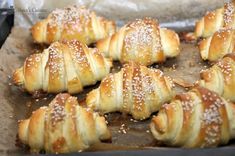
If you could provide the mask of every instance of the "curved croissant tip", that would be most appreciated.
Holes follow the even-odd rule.
[[[175,57],[179,55],[180,53],[180,40],[178,34],[174,31],[169,29],[163,28],[161,28],[160,31],[161,37],[163,50],[166,56],[169,57]]]
[[[96,42],[96,47],[98,48],[99,52],[103,54],[105,57],[109,57],[109,45],[112,37],[110,36],[107,37],[102,39],[100,39],[100,40]]]
[[[23,68],[21,68],[17,69],[16,71],[14,71],[12,79],[14,84],[18,85],[22,85],[24,83]]]
[[[116,23],[113,21],[107,21],[105,26],[106,28],[106,32],[107,30],[108,36],[109,36],[115,33],[116,31]]]
[[[28,118],[27,120],[23,120],[19,122],[18,133],[19,138],[22,143],[27,144],[28,140],[28,128],[30,120]]]
[[[33,38],[35,42],[39,43],[43,42],[43,38],[42,35],[44,34],[43,30],[44,32],[43,28],[45,27],[45,23],[48,23],[43,20],[36,23],[36,24],[32,26],[30,30]]]
[[[202,20],[200,20],[196,22],[195,27],[194,33],[196,37],[197,38],[198,38],[202,36],[203,26],[204,26]]]
[[[193,84],[193,88],[197,87],[202,86],[204,85],[204,81],[203,80],[199,80],[197,81]]]
[[[98,95],[96,89],[93,90],[87,94],[86,101],[87,108],[88,107],[94,109],[96,106],[97,97]]]
[[[151,124],[153,129],[154,127],[154,129],[157,133],[162,134],[166,132],[167,128],[166,122],[162,115],[159,115],[157,116],[152,119],[152,123]]]
[[[104,129],[100,131],[104,133],[100,134],[100,140],[105,141],[111,141],[112,137],[111,133],[108,128],[106,122],[105,118],[101,116],[99,116],[99,120],[100,118],[101,122],[98,122],[103,124],[99,126],[101,126],[101,129]]]
[[[200,78],[205,81],[207,82],[211,79],[211,75],[209,74],[211,74],[209,70],[207,69],[208,70],[204,70],[200,72]]]
[[[37,23],[30,28],[30,30],[32,34],[33,39],[36,41],[37,41],[37,35],[38,37],[37,33],[40,28],[40,25],[38,21]]]
[[[107,62],[109,68],[113,67],[113,62],[111,58],[104,58],[108,61]]]

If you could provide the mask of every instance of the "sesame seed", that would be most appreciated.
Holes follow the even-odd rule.
[[[232,2],[227,2],[229,3],[225,3],[224,8],[224,23],[225,27],[232,27],[229,25],[233,22],[234,10],[234,4],[233,6]]]

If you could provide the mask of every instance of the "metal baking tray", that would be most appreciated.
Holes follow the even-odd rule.
[[[12,29],[11,33],[2,47],[0,51],[0,106],[1,104],[0,111],[0,134],[1,138],[0,143],[0,155],[31,155],[26,147],[18,147],[22,145],[17,144],[17,121],[29,117],[33,111],[40,107],[40,106],[47,105],[55,95],[45,95],[42,97],[33,97],[27,93],[23,92],[20,88],[13,85],[11,79],[12,72],[17,68],[21,66],[27,56],[35,52],[41,52],[46,46],[36,44],[32,42],[32,38],[29,29],[16,26]],[[108,121],[108,125],[112,135],[112,143],[103,143],[93,146],[85,151],[80,153],[71,153],[66,155],[77,155],[128,155],[171,155],[175,156],[182,155],[198,155],[202,156],[207,155],[227,155],[235,155],[235,141],[230,141],[228,145],[216,148],[196,149],[188,149],[167,147],[155,140],[151,134],[149,127],[150,119],[143,121],[136,121],[131,118],[131,116],[125,116],[120,113],[111,113],[105,116]],[[161,69],[167,75],[171,77],[178,82],[186,82],[190,85],[199,79],[199,73],[202,69],[206,69],[211,65],[207,62],[203,62],[200,57],[197,46],[197,42],[188,42],[184,40],[185,32],[180,32],[181,39],[181,53],[177,58],[169,59],[164,64],[155,64],[150,67]],[[83,104],[86,93],[95,88],[100,84],[98,82],[96,85],[88,87],[80,94],[76,94],[81,104]],[[119,62],[114,62],[114,67],[111,72],[117,72],[121,66]],[[175,91],[178,93],[188,90],[176,84]],[[193,31],[193,27],[183,27],[179,30]]]

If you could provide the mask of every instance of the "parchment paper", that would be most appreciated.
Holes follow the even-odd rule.
[[[77,4],[78,5],[84,5],[88,8],[95,11],[100,15],[117,21],[118,25],[122,25],[128,21],[148,16],[159,19],[160,22],[163,26],[180,28],[188,26],[192,26],[197,18],[201,16],[207,11],[223,5],[224,2],[229,0],[164,0],[59,0],[15,0],[15,4],[14,2],[16,12],[15,19],[15,25],[18,26],[29,27],[37,21],[46,17],[48,13],[49,13],[56,8],[63,8],[64,6]]]
[[[15,153],[22,154],[26,152],[15,145],[17,130],[17,120],[24,119],[30,116],[32,111],[43,105],[47,105],[54,96],[50,95],[45,98],[39,99],[34,99],[28,94],[23,92],[17,87],[11,84],[11,76],[13,71],[22,65],[26,57],[30,54],[36,52],[40,52],[44,47],[33,43],[29,30],[30,25],[39,19],[38,14],[24,12],[23,10],[16,10],[15,21],[15,26],[12,30],[12,32],[8,38],[0,51],[0,122],[0,155],[15,154]],[[178,25],[182,21],[188,21],[205,13],[205,10],[212,9],[219,5],[222,5],[223,1],[217,0],[213,0],[206,2],[203,0],[194,0],[190,1],[186,0],[161,0],[155,1],[151,0],[147,1],[133,0],[122,1],[94,0],[83,1],[75,1],[80,4],[85,4],[90,8],[96,10],[99,14],[115,20],[125,22],[132,19],[147,16],[158,17],[163,22],[170,22],[182,28],[182,30],[186,30],[187,26],[185,23]],[[114,113],[107,116],[109,123],[109,127],[112,133],[112,143],[107,143],[93,147],[88,150],[108,150],[129,149],[160,148],[160,144],[154,140],[152,136],[149,132],[149,120],[138,122],[133,121],[130,116],[123,116],[118,113]],[[181,52],[180,56],[174,59],[170,59],[165,63],[160,65],[156,64],[151,67],[162,69],[165,73],[175,79],[182,79],[190,83],[192,83],[199,79],[199,71],[208,67],[207,63],[201,61],[196,43],[189,43],[181,42]],[[64,6],[65,2],[48,0],[47,3],[41,0],[36,1],[16,0],[15,7],[19,9],[26,9],[32,7],[43,9],[44,8],[48,9]],[[82,103],[87,92],[92,89],[97,87],[99,84],[87,88],[82,94],[76,95]],[[176,86],[175,91],[180,92],[184,91],[181,87]],[[116,61],[114,72],[118,70],[119,65]],[[66,4],[74,4],[74,0],[68,0]],[[43,16],[49,12],[44,12]]]
[[[36,50],[37,52],[41,51],[42,47],[33,43],[28,28],[14,27],[11,34],[3,46],[0,52],[0,63],[1,61],[0,70],[0,88],[1,86],[0,95],[0,110],[1,114],[0,115],[0,148],[2,152],[19,153],[17,152],[25,153],[22,149],[15,146],[15,143],[17,131],[17,120],[24,119],[30,116],[32,111],[43,105],[48,105],[48,104],[54,96],[52,95],[46,96],[46,98],[34,99],[28,94],[24,92],[17,87],[11,84],[11,75],[14,70],[22,65],[25,58]],[[112,133],[112,143],[106,143],[106,144],[93,147],[88,151],[99,150],[132,149],[157,148],[161,145],[154,140],[149,131],[149,125],[150,119],[142,122],[136,122],[132,120],[130,116],[123,116],[119,113],[114,113],[107,115],[107,119],[109,122],[109,127]],[[181,49],[182,51],[179,57],[167,60],[167,62],[163,64],[156,64],[151,66],[163,70],[165,74],[170,76],[175,79],[180,79],[190,83],[192,83],[199,79],[199,71],[208,67],[207,63],[201,61],[198,50],[195,45],[195,43],[187,43],[181,42]],[[99,85],[99,83],[96,85],[91,87],[87,87],[83,93],[74,95],[78,97],[81,104],[87,92]],[[119,63],[115,61],[115,68],[111,71],[115,72],[119,70]],[[176,86],[174,90],[178,93],[184,91],[180,86]]]

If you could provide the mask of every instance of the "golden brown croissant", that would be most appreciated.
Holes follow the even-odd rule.
[[[84,86],[90,85],[94,84],[108,74],[112,65],[111,61],[103,57],[101,53],[100,54],[96,48],[92,49],[81,43],[75,40],[70,41],[56,42],[52,43],[49,48],[44,50],[43,53],[38,54],[34,54],[28,57],[24,62],[24,66],[16,70],[13,75],[13,79],[14,83],[18,85],[22,85],[27,91],[31,93],[42,90],[42,91],[50,93],[58,93],[63,91],[67,91],[70,93],[78,93],[82,91]]]
[[[54,11],[45,19],[36,23],[31,29],[34,40],[39,43],[45,43],[49,44],[55,41],[64,40],[69,40],[76,39],[83,43],[88,44],[95,42],[100,39],[104,38],[114,33],[116,28],[114,21],[109,21],[101,17],[97,16],[94,12],[90,11],[83,6],[70,6],[63,9],[57,9]]]
[[[225,98],[225,99],[230,100],[233,102],[235,102],[235,55],[233,54],[227,54],[223,59],[219,61],[214,65],[210,68],[201,72],[201,79],[198,84],[199,85],[207,88],[217,93]]]
[[[235,48],[235,36],[234,29],[221,29],[213,34],[212,36],[202,40],[199,45],[199,48],[201,56],[203,60],[215,61],[219,59],[224,57],[227,54],[234,52]]]
[[[168,57],[174,57],[178,55],[180,51],[179,46],[180,43],[178,35],[174,31],[163,28],[160,28],[158,23],[155,19],[146,18],[144,19],[139,19],[124,26],[116,33],[108,37],[97,42],[97,47],[100,51],[104,53],[106,57],[110,57],[114,60],[119,60],[122,62],[134,61],[139,63],[143,65],[149,65],[158,62],[162,62]]]
[[[217,31],[222,28],[235,28],[235,0],[231,0],[233,1],[224,4],[224,7],[220,8],[210,12],[207,12],[203,18],[196,22],[195,31],[196,38],[197,37],[208,37],[210,36]]]
[[[49,153],[62,153],[75,152],[86,149],[91,145],[103,140],[108,140],[112,138],[106,124],[104,117],[100,117],[97,113],[94,113],[88,109],[83,108],[78,105],[77,97],[73,97],[66,93],[63,94],[58,94],[48,107],[45,106],[40,108],[33,113],[29,119],[23,120],[19,122],[18,136],[21,142],[30,146],[32,152],[38,152],[43,149]]]
[[[193,89],[189,92],[177,95],[174,99],[170,104],[164,104],[155,118],[154,116],[150,125],[151,131],[154,137],[158,140],[163,142],[168,145],[173,146],[177,146],[190,148],[199,147],[213,147],[224,144],[228,143],[229,140],[235,138],[235,105],[226,101],[217,94],[205,88],[199,87]]]
[[[142,66],[132,62],[131,63],[125,64],[121,71],[115,74],[111,74],[103,79],[100,84],[99,88],[93,90],[87,95],[86,102],[88,106],[103,113],[113,112],[117,111],[130,114],[132,115],[134,119],[142,120],[148,118],[152,113],[157,111],[163,103],[167,102],[173,97],[174,93],[172,89],[172,81],[168,77],[164,76],[160,70],[156,69],[152,69]]]

